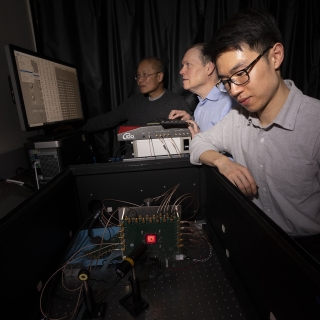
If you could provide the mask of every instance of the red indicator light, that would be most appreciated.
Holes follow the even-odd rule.
[[[146,234],[145,236],[145,240],[146,244],[155,244],[157,241],[157,235],[155,234]]]

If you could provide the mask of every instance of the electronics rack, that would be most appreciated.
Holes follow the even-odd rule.
[[[128,141],[137,140],[150,139],[182,137],[191,137],[191,134],[188,128],[168,128],[166,129],[159,125],[150,126],[121,126],[117,135],[118,141]]]

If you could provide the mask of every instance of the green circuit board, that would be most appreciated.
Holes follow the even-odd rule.
[[[180,254],[180,217],[176,214],[158,214],[156,213],[149,216],[146,212],[139,212],[133,216],[124,215],[121,221],[120,237],[122,238],[123,248],[123,256],[127,256],[137,246],[141,243],[147,244],[148,248],[148,255],[151,257],[155,257],[160,258],[163,262],[165,259],[170,260],[175,260],[176,256]],[[148,212],[152,214],[152,210]]]

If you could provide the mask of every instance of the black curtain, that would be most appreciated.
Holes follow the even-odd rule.
[[[263,7],[275,16],[283,36],[285,51],[285,58],[282,68],[283,79],[292,79],[305,94],[320,99],[319,81],[320,37],[319,23],[320,7],[318,0],[250,0],[246,1],[232,0],[61,0],[30,0],[34,24],[38,53],[76,65],[81,72],[86,116],[90,117],[113,110],[132,94],[138,92],[134,77],[138,63],[144,56],[159,56],[164,61],[166,70],[165,84],[168,89],[183,95],[194,109],[197,102],[194,95],[183,90],[180,73],[181,61],[186,49],[194,43],[208,41],[215,30],[240,9],[250,6]],[[109,130],[104,134],[100,134],[96,139],[99,151],[114,154],[118,147],[115,130]],[[106,150],[109,134],[111,150]]]

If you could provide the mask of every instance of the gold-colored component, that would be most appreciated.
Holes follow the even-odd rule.
[[[132,268],[134,266],[134,262],[131,258],[127,257],[123,260],[125,260],[127,261],[131,264]]]

